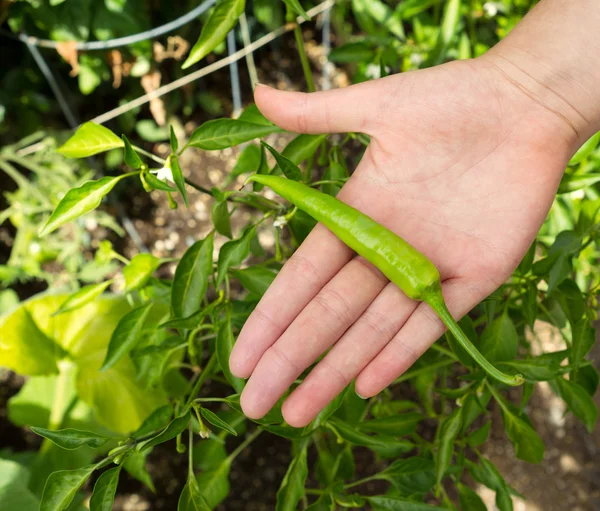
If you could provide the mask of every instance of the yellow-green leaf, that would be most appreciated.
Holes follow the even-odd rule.
[[[61,226],[91,211],[99,206],[102,200],[114,187],[118,182],[133,174],[126,174],[116,177],[105,177],[95,181],[88,181],[79,187],[69,190],[57,206],[47,222],[40,232],[40,236],[45,236]]]
[[[67,140],[57,151],[64,156],[72,158],[83,158],[113,149],[123,147],[124,143],[120,138],[111,131],[103,126],[92,122],[86,122],[76,131],[74,135]]]

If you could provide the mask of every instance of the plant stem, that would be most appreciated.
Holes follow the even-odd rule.
[[[143,155],[162,165],[166,164],[166,160],[155,155],[137,146],[133,145],[133,149]]]
[[[446,326],[465,350],[482,369],[489,375],[495,379],[505,384],[512,386],[520,386],[524,381],[523,375],[509,375],[501,371],[491,364],[472,343],[464,333],[449,311],[444,300],[440,289],[430,294],[425,300],[431,308],[435,311]]]
[[[193,474],[193,435],[192,422],[191,420],[188,429],[189,433],[188,448],[188,469],[189,475]]]
[[[397,378],[393,383],[394,384],[400,383],[421,374],[423,374],[442,367],[445,367],[454,363],[454,360],[442,360],[444,361],[437,362],[415,370],[409,371]]]
[[[229,455],[227,459],[230,464],[234,459],[250,444],[262,433],[262,430],[256,429],[254,432],[247,436],[243,442]]]
[[[344,485],[344,489],[347,489],[364,484],[373,480],[377,479],[377,475],[372,475],[356,481]]]
[[[303,38],[302,32],[300,26],[296,25],[293,32],[295,37],[297,48],[301,63],[302,68],[309,92],[315,92],[316,88],[315,87],[309,60],[306,51]]]
[[[200,374],[198,378],[195,383],[194,383],[184,407],[184,410],[188,409],[195,397],[210,374],[217,362],[216,353],[213,353],[210,358],[208,362]]]

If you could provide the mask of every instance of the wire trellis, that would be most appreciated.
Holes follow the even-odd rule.
[[[295,23],[289,23],[278,28],[225,57],[213,63],[199,69],[168,84],[162,86],[137,98],[93,118],[89,121],[102,124],[149,102],[153,99],[161,97],[199,79],[227,66],[232,62],[236,62],[266,45],[282,35],[293,30],[296,25],[306,22],[304,18],[298,17]],[[327,0],[307,11],[310,17],[316,16],[328,10],[335,4],[337,0]],[[19,151],[20,156],[31,154],[44,148],[45,144],[40,142],[24,148]]]
[[[173,31],[194,20],[208,10],[215,2],[215,0],[206,0],[186,14],[161,26],[135,34],[104,41],[77,42],[76,47],[78,51],[93,50],[104,50],[117,48],[137,43],[143,41],[159,37]],[[56,41],[37,38],[24,33],[16,34],[4,29],[0,29],[0,35],[19,40],[27,44],[39,47],[56,49],[61,43]]]

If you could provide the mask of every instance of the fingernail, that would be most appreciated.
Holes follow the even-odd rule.
[[[364,400],[370,399],[366,397],[361,395],[358,391],[355,391],[356,395],[360,398]]]
[[[272,89],[270,86],[259,82],[258,82],[255,84],[254,91],[260,87]]]

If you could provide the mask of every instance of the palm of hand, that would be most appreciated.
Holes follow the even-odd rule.
[[[363,131],[373,138],[357,170],[338,196],[399,234],[429,257],[440,270],[445,298],[453,315],[460,317],[499,286],[518,264],[534,238],[549,209],[569,154],[569,143],[562,121],[497,76],[488,65],[460,62],[421,72],[398,75],[347,89],[307,97],[257,89],[257,104],[268,118],[289,130],[308,132]],[[283,412],[288,424],[303,427],[357,375],[356,390],[363,396],[375,395],[404,371],[442,334],[444,327],[427,306],[410,300],[368,263],[358,258],[323,226],[318,226],[286,265],[245,326],[231,357],[231,369],[242,378],[252,374],[242,396],[242,406],[249,417],[262,417],[295,379],[327,349],[333,347],[285,402]]]

